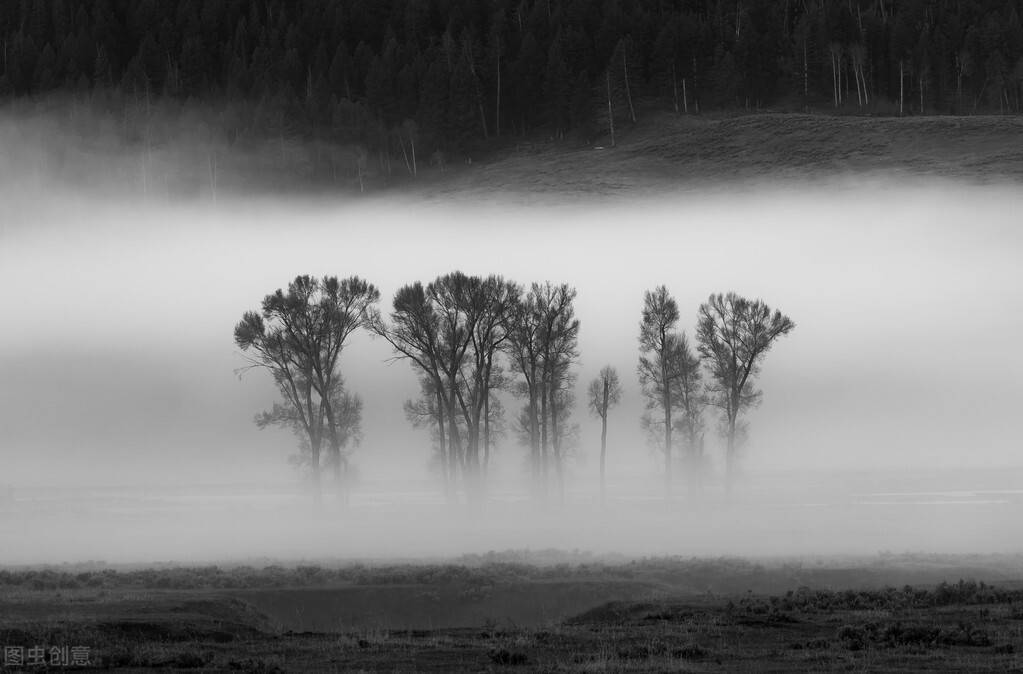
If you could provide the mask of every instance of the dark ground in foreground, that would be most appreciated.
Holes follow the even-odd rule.
[[[534,564],[483,559],[450,564],[203,568],[0,570],[0,646],[88,646],[93,669],[120,671],[179,670],[271,672],[368,671],[536,671],[559,672],[622,671],[1023,671],[1023,570],[1019,557],[882,557],[867,561],[789,562],[659,559],[625,563]],[[23,671],[45,671],[45,666],[25,666]]]

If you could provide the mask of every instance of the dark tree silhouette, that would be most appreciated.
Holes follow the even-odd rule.
[[[698,354],[693,351],[684,332],[680,332],[671,354],[672,363],[668,369],[677,375],[671,382],[671,397],[678,410],[673,420],[674,429],[682,441],[682,446],[688,475],[691,481],[701,479],[703,468],[703,445],[704,423],[703,415],[707,400],[702,379],[701,363]]]
[[[518,292],[517,287],[496,276],[487,277],[469,276],[457,271],[439,277],[424,288],[420,283],[404,286],[395,296],[389,326],[377,312],[370,321],[372,331],[386,339],[402,359],[409,359],[431,384],[423,390],[431,392],[436,404],[434,410],[442,442],[447,439],[445,483],[451,496],[456,472],[461,472],[466,493],[474,500],[482,499],[482,467],[489,456],[492,393],[501,380],[495,359],[508,335],[509,317]]]
[[[563,443],[566,420],[574,400],[568,391],[576,380],[570,369],[578,357],[578,336],[580,324],[574,313],[574,302],[577,292],[567,284],[555,285],[548,281],[542,284],[534,283],[530,292],[535,296],[539,321],[540,387],[540,452],[543,465],[541,495],[545,497],[548,491],[549,466],[553,463],[557,480],[559,500],[564,501],[564,465],[565,457]]]
[[[370,319],[370,328],[373,333],[384,338],[393,348],[397,354],[396,359],[408,359],[420,375],[429,381],[429,386],[423,386],[424,393],[435,398],[429,403],[436,418],[440,466],[445,492],[450,499],[453,495],[455,475],[457,467],[457,440],[448,435],[458,436],[457,419],[453,416],[454,403],[444,377],[443,355],[440,336],[442,319],[422,283],[416,282],[399,289],[394,295],[389,325],[379,312],[374,312]]]
[[[707,389],[710,402],[721,409],[723,414],[723,432],[727,441],[726,454],[727,485],[731,485],[734,467],[738,416],[745,410],[759,403],[763,393],[754,387],[764,357],[776,339],[791,332],[795,326],[793,321],[776,310],[772,311],[762,300],[751,300],[730,292],[726,294],[715,294],[699,307],[697,335],[699,353],[711,376]]]
[[[601,419],[600,479],[600,487],[601,503],[605,503],[606,481],[606,453],[607,421],[609,410],[620,402],[622,394],[622,389],[616,369],[610,366],[606,366],[600,370],[600,375],[592,380],[588,389],[588,402],[591,412]]]
[[[486,278],[468,277],[464,293],[461,297],[462,311],[470,336],[467,357],[460,367],[460,378],[463,385],[458,391],[460,405],[466,421],[468,469],[473,479],[480,480],[484,464],[490,457],[490,407],[494,390],[500,382],[495,359],[508,336],[511,313],[518,294],[518,287],[493,274]],[[475,487],[481,490],[482,482]]]
[[[329,461],[333,465],[339,490],[342,483],[343,451],[352,432],[351,419],[353,399],[344,392],[339,365],[340,356],[346,341],[353,331],[367,324],[371,305],[378,300],[379,294],[374,286],[355,276],[342,280],[329,276],[319,279],[309,276],[298,276],[290,283],[286,292],[280,289],[264,298],[260,312],[246,312],[234,331],[235,344],[248,356],[250,367],[264,368],[270,372],[285,401],[256,419],[262,428],[271,423],[302,429],[309,444],[309,461],[317,499],[320,493],[321,454],[326,440]]]
[[[679,319],[678,304],[663,285],[645,293],[639,337],[640,356],[637,370],[643,393],[647,400],[648,411],[660,410],[659,419],[648,417],[648,423],[653,427],[663,427],[663,440],[661,446],[664,457],[664,485],[666,498],[670,497],[672,480],[673,413],[677,404],[675,397],[680,366],[686,361],[678,353],[683,344],[683,338],[675,329]]]
[[[526,399],[526,405],[518,421],[527,438],[530,455],[530,465],[534,498],[538,498],[542,472],[540,445],[539,402],[542,383],[541,376],[541,319],[535,291],[531,290],[528,294],[519,293],[510,310],[508,336],[505,346],[505,351],[510,362],[512,372],[522,376],[522,381],[517,383],[512,390],[518,397]]]

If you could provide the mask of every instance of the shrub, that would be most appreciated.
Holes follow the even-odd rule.
[[[510,652],[504,648],[490,653],[490,658],[495,664],[504,665],[523,665],[527,663],[528,659],[524,653],[516,652]]]

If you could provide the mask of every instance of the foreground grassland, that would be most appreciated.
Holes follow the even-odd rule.
[[[441,564],[100,569],[11,569],[0,571],[0,645],[88,645],[95,668],[114,671],[181,670],[271,672],[365,671],[533,671],[556,672],[629,671],[1023,671],[1023,585],[1020,558],[967,558],[901,557],[807,563],[664,559],[629,562],[522,563],[497,557]],[[937,581],[964,573],[992,581]]]

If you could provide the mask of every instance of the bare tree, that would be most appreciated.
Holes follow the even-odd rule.
[[[527,400],[527,404],[517,420],[528,439],[533,490],[539,490],[542,471],[540,449],[539,405],[541,384],[541,347],[540,343],[541,323],[535,288],[526,294],[519,292],[510,309],[508,328],[508,338],[504,346],[513,372],[522,376],[522,381],[518,382],[512,389],[516,396]],[[538,497],[538,492],[534,491],[534,498]]]
[[[467,462],[470,475],[478,482],[474,486],[477,490],[481,489],[482,464],[489,459],[489,409],[493,391],[500,382],[495,358],[508,337],[508,326],[512,308],[517,298],[518,287],[498,276],[483,278],[473,276],[466,278],[464,289],[461,295],[463,320],[469,335],[469,348],[459,374],[461,388],[456,391],[467,429]],[[483,459],[481,463],[481,446]]]
[[[578,356],[577,343],[580,322],[574,316],[575,289],[566,284],[555,285],[548,281],[543,284],[534,283],[530,292],[534,296],[539,317],[540,391],[540,451],[543,468],[541,495],[547,495],[549,471],[552,458],[558,482],[560,500],[564,500],[563,457],[559,440],[559,421],[567,408],[567,398],[561,405],[557,404],[557,396],[570,387],[575,378],[569,371]]]
[[[680,360],[675,353],[680,347],[681,336],[674,330],[679,318],[679,310],[676,302],[663,285],[645,293],[639,340],[641,353],[637,370],[643,393],[647,398],[647,410],[660,409],[663,428],[664,480],[666,498],[670,497],[672,461],[672,414],[676,405],[674,398],[675,389],[674,382],[679,376],[677,370]]]
[[[707,388],[711,403],[723,411],[723,431],[727,440],[726,457],[727,486],[731,485],[734,467],[736,440],[741,427],[738,422],[741,412],[759,403],[763,393],[753,387],[764,357],[776,339],[791,332],[795,326],[793,321],[778,311],[773,311],[761,300],[750,300],[731,292],[713,295],[699,308],[697,335],[700,356],[710,372],[711,378]]]
[[[577,291],[566,284],[557,285],[547,282],[532,284],[528,293],[517,291],[508,315],[507,338],[504,347],[514,373],[523,377],[511,387],[516,396],[526,399],[527,403],[515,423],[529,446],[534,498],[547,499],[551,465],[557,472],[559,486],[563,484],[562,463],[564,459],[562,439],[566,430],[565,421],[571,409],[572,398],[568,394],[575,377],[570,368],[578,357],[577,348],[579,321],[575,319],[573,303]]]
[[[352,399],[345,395],[338,367],[339,359],[347,339],[356,329],[368,327],[371,307],[379,301],[379,292],[373,285],[358,277],[352,277],[340,280],[336,277],[324,277],[320,283],[320,291],[315,320],[320,326],[319,355],[314,361],[314,371],[320,392],[325,404],[324,410],[328,425],[328,438],[330,442],[330,461],[334,468],[335,478],[339,491],[344,487],[343,472],[349,464],[342,454],[348,438],[342,414],[344,406],[354,404]],[[361,420],[361,401],[358,402]]]
[[[671,363],[669,370],[676,375],[669,384],[672,390],[672,401],[676,406],[678,415],[673,418],[674,428],[682,442],[683,454],[691,482],[701,477],[703,469],[704,410],[706,406],[706,395],[703,388],[701,365],[698,354],[694,352],[684,332],[681,332],[670,353]]]
[[[461,381],[462,365],[472,340],[472,335],[475,327],[472,322],[475,317],[464,312],[466,301],[465,297],[470,281],[468,276],[457,271],[439,277],[428,285],[426,291],[428,299],[438,318],[437,338],[440,370],[446,390],[446,416],[448,421],[449,461],[451,473],[460,468],[464,477],[467,468],[465,451],[456,424],[456,414],[459,410],[459,392]]]
[[[284,400],[261,420],[303,430],[309,443],[310,461],[315,493],[319,499],[321,458],[324,440],[328,442],[328,458],[334,466],[339,489],[341,484],[342,451],[347,442],[346,425],[342,408],[347,402],[339,369],[340,355],[349,336],[358,328],[367,325],[371,305],[378,300],[379,294],[374,286],[357,277],[340,280],[336,277],[297,276],[289,285],[286,293],[280,289],[264,298],[261,312],[247,311],[234,330],[235,343],[248,357],[250,366],[268,369]]]
[[[500,371],[496,358],[508,336],[509,317],[516,299],[518,287],[496,276],[469,276],[457,271],[438,277],[425,288],[418,282],[400,289],[395,296],[390,326],[377,314],[372,321],[373,332],[385,338],[402,358],[407,359],[429,380],[435,409],[442,441],[447,440],[445,482],[450,496],[457,471],[461,473],[469,498],[482,498],[482,465],[489,456],[492,393],[501,382]]]
[[[606,366],[600,370],[600,375],[592,380],[588,389],[588,402],[591,412],[601,419],[600,481],[601,504],[605,503],[606,481],[606,453],[607,419],[609,410],[620,402],[622,394],[622,389],[616,369],[610,366]]]

